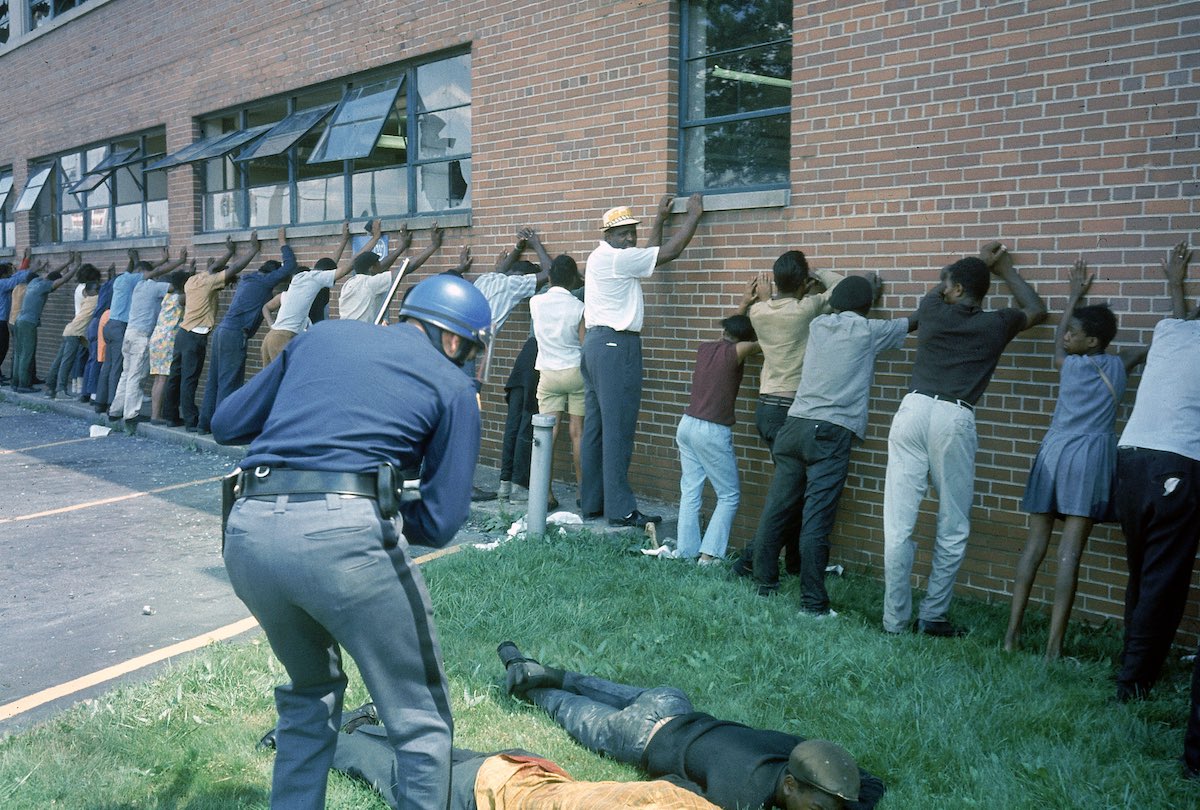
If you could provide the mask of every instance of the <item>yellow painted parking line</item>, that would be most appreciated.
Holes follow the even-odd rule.
[[[24,453],[36,450],[80,442],[94,441],[94,437],[85,437],[53,442],[22,448],[0,450],[0,456],[11,454]]]
[[[255,628],[259,625],[252,616],[209,632],[49,688],[0,706],[0,723],[52,701],[71,695],[86,689],[184,653],[193,651],[214,642],[223,641]],[[463,546],[457,545],[435,551],[414,559],[416,563],[421,564],[459,551]]]
[[[31,520],[120,502],[196,485],[220,481],[225,476],[217,476],[176,484],[170,485],[146,491],[135,492],[112,497],[20,516],[0,518],[0,525],[15,522]]]

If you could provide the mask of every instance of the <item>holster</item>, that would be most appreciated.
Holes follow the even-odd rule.
[[[403,482],[396,467],[389,463],[380,463],[377,468],[376,487],[376,499],[379,511],[382,517],[389,520],[395,517],[399,511],[400,496],[398,489]]]
[[[228,519],[235,502],[240,495],[241,487],[240,485],[243,471],[237,467],[234,471],[224,477],[221,482],[221,548],[223,553],[225,542],[225,532]]]

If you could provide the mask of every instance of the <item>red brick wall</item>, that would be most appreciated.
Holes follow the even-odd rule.
[[[632,476],[639,493],[675,500],[678,469],[672,434],[687,397],[693,346],[716,335],[716,321],[735,307],[747,280],[787,248],[803,248],[813,264],[843,272],[878,271],[887,283],[881,315],[904,314],[936,280],[938,267],[994,237],[1003,239],[1056,318],[1067,293],[1065,268],[1082,254],[1099,275],[1091,299],[1110,301],[1122,322],[1118,345],[1144,340],[1167,306],[1159,264],[1169,245],[1200,233],[1198,37],[1200,10],[1190,2],[816,2],[795,4],[792,194],[788,206],[711,212],[684,256],[646,284],[645,390]],[[327,2],[306,4],[304,17],[290,16],[296,4],[181,3],[117,0],[0,57],[6,90],[0,96],[0,165],[13,164],[19,189],[31,158],[163,124],[172,150],[191,141],[194,116],[469,42],[473,56],[473,207],[470,227],[452,229],[429,271],[443,270],[469,242],[484,269],[524,224],[539,227],[551,252],[570,251],[581,263],[596,238],[599,213],[627,201],[644,217],[676,183],[677,9],[675,2]],[[1004,601],[1027,524],[1018,504],[1030,462],[1048,422],[1056,393],[1048,324],[1013,342],[977,412],[980,446],[974,534],[958,585],[966,593]],[[854,568],[878,573],[881,560],[881,499],[888,424],[908,384],[912,347],[879,362],[868,439],[855,453],[835,537],[835,557]],[[1086,551],[1076,615],[1094,620],[1119,615],[1125,577],[1121,535],[1101,526]],[[733,540],[739,546],[750,538],[770,475],[770,463],[752,427],[758,364],[747,373],[736,432],[744,496]],[[529,325],[522,306],[498,341],[499,366],[484,393],[486,459],[496,462],[504,410],[500,385]],[[199,224],[198,187],[189,168],[171,172],[171,246],[188,245]],[[60,292],[48,309],[39,356],[43,370],[53,356],[70,297]],[[927,571],[934,502],[929,501],[919,523],[918,573]],[[327,251],[334,237],[298,241],[302,262]],[[85,251],[86,258],[104,267],[118,255]],[[1034,597],[1045,601],[1051,579],[1043,574]],[[570,471],[563,437],[556,470]],[[1007,305],[1006,291],[994,288],[990,306]],[[1185,629],[1197,630],[1194,607]]]

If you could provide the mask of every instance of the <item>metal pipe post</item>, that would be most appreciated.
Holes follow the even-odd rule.
[[[532,416],[533,432],[533,443],[528,494],[527,527],[527,535],[531,537],[541,537],[546,527],[546,508],[549,495],[553,429],[556,423],[556,414],[536,414]]]

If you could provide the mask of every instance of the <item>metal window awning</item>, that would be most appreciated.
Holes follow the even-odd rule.
[[[340,161],[368,157],[374,148],[405,80],[403,75],[381,82],[348,90],[339,103],[335,112],[308,160],[309,164]]]
[[[54,167],[53,163],[40,169],[30,176],[14,207],[14,212],[23,212],[32,210],[45,185]]]
[[[69,188],[69,193],[76,194],[94,190],[109,177],[117,168],[140,159],[141,147],[132,148],[113,151],[79,180]],[[130,160],[136,154],[140,156]]]
[[[259,137],[272,128],[273,124],[268,124],[241,130],[237,130],[203,138],[176,152],[168,155],[145,167],[145,172],[171,168],[180,165],[221,157]]]
[[[315,108],[296,112],[288,116],[273,126],[258,140],[243,150],[235,159],[238,162],[278,155],[285,152],[319,125],[337,105],[329,104]]]

